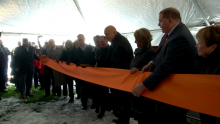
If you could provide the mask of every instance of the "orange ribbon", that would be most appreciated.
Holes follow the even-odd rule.
[[[220,117],[220,75],[212,75],[190,74],[172,74],[162,81],[153,92],[152,92],[147,89],[142,93],[142,96],[150,98],[159,101],[176,106],[195,111],[207,114],[218,117]],[[131,92],[136,85],[140,83],[147,77],[152,73],[146,72],[142,74],[140,71],[134,74],[130,74],[130,70],[119,69],[105,68],[101,68],[85,67],[87,68],[78,67],[71,62],[69,66],[64,63],[60,63],[58,64],[52,60],[48,58],[42,58],[42,64],[49,66],[53,69],[70,76],[100,85],[117,89],[124,91]]]

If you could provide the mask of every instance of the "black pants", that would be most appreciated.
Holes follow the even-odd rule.
[[[61,86],[55,86],[56,88],[57,96],[61,96]],[[63,96],[67,96],[67,84],[65,85],[63,85]]]
[[[81,97],[81,102],[83,107],[87,107],[87,103],[89,96],[90,91],[90,87],[88,82],[82,80],[78,80],[78,82],[80,85],[80,89],[81,93],[80,91]]]
[[[54,79],[52,69],[47,66],[44,66],[44,76],[45,90],[45,95],[50,95],[50,89],[51,83],[52,81],[52,87],[53,85],[52,92],[55,96],[56,95],[56,91]]]
[[[156,113],[146,114],[141,113],[137,113],[137,116],[138,124],[156,124],[156,117],[155,119],[156,115],[155,117]]]
[[[75,85],[76,89],[76,93],[78,97],[81,97],[81,90],[80,92],[81,88],[80,89],[81,85],[80,87],[80,81],[77,79],[75,79],[75,83],[77,83]]]
[[[5,75],[3,70],[1,71],[0,72],[0,90],[4,90],[5,82]]]
[[[66,79],[66,82],[68,86],[69,90],[69,97],[72,99],[74,99],[73,86],[73,77],[71,77],[67,75],[65,75]]]
[[[98,85],[96,85],[96,87],[94,91],[95,93],[95,99],[94,99],[96,102],[96,109],[100,109],[100,113],[103,114],[104,114],[106,109],[107,109],[107,101],[109,98],[109,88],[107,87],[102,86]]]
[[[45,88],[44,75],[44,74],[37,73],[39,74],[40,85],[41,83],[41,88]]]
[[[200,112],[200,117],[202,124],[219,124],[220,122],[217,121],[220,120],[216,117],[208,115],[201,113]]]
[[[156,116],[157,124],[161,124],[163,123],[168,124],[166,123],[173,124],[179,124],[186,123],[186,114],[188,111],[188,110],[174,106],[159,102],[157,104],[157,112]]]
[[[15,88],[19,90],[19,73],[15,72],[14,77],[15,84]]]
[[[130,117],[129,113],[130,114],[129,98],[128,92],[118,90],[114,89],[111,89],[111,91],[113,98],[114,103],[113,110],[114,112],[114,110],[118,110],[119,112],[119,116],[118,123],[121,124],[129,124]]]
[[[38,71],[35,67],[34,78],[34,85],[36,89],[38,86]]]

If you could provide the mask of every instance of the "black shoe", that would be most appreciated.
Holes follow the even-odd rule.
[[[72,98],[67,102],[69,103],[73,103],[74,101],[74,99]]]
[[[44,98],[48,97],[49,96],[51,95],[45,95]]]
[[[96,108],[95,112],[98,113],[99,113],[99,108]]]
[[[115,116],[115,117],[119,118],[119,113],[117,111],[113,111],[113,113]]]
[[[97,118],[101,118],[100,119],[105,115],[103,113],[99,113],[97,116]]]
[[[96,108],[95,104],[92,104],[91,109],[95,109]]]
[[[0,102],[2,99],[2,97],[0,97]]]
[[[118,119],[113,119],[113,121],[111,122],[118,123]]]
[[[82,110],[87,110],[87,106],[81,106]]]
[[[8,93],[7,92],[6,90],[0,90],[0,92],[4,93]]]

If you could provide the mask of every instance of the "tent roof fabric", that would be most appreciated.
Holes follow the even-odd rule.
[[[114,25],[120,33],[128,33],[133,32],[138,29],[143,27],[148,29],[152,31],[157,29],[159,34],[154,32],[155,35],[161,35],[158,25],[158,13],[163,9],[169,7],[175,7],[180,11],[183,23],[185,23],[189,27],[203,26],[205,22],[203,18],[194,3],[190,0],[140,0],[136,1],[132,0],[27,0],[1,0],[0,9],[0,31],[7,32],[27,33],[42,34],[60,35],[64,35],[68,36],[73,35],[75,36],[80,33],[93,35],[100,34],[104,34],[104,28],[109,25]],[[205,0],[195,0],[209,22],[220,23],[220,0],[213,0],[209,1]]]

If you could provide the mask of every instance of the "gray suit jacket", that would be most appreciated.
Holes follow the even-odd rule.
[[[195,47],[196,43],[191,33],[188,29],[184,24],[180,22],[175,28],[169,36],[165,43],[161,46],[159,46],[158,51],[157,50],[155,57],[154,55],[153,63],[155,66],[153,73],[144,80],[143,83],[148,89],[152,91],[163,79],[167,77],[171,74],[190,74],[195,73],[196,63],[196,59],[197,51]],[[165,37],[166,36],[164,36],[161,41],[163,41]]]
[[[63,51],[63,46],[56,46],[55,53],[52,48],[48,49],[47,50],[47,56],[51,59],[55,60],[59,60],[61,58]]]

